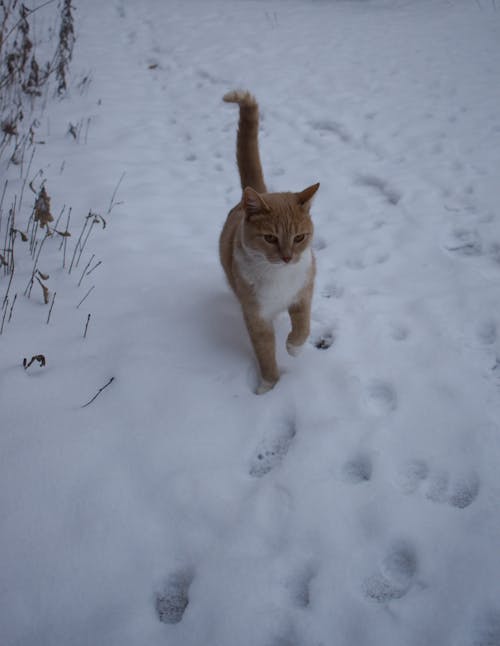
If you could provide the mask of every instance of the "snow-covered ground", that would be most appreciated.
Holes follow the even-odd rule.
[[[76,3],[77,42],[72,68],[74,86],[68,99],[48,105],[39,133],[47,144],[38,146],[32,170],[42,169],[54,212],[72,206],[70,255],[89,208],[106,217],[106,229],[96,223],[77,270],[63,270],[60,240],[47,240],[39,263],[57,294],[50,320],[37,284],[29,300],[22,295],[32,264],[16,267],[18,300],[0,339],[0,643],[4,646],[500,646],[500,6],[491,0],[244,1],[144,0],[140,2],[81,0]],[[271,190],[297,190],[321,181],[313,211],[318,268],[310,343],[297,360],[283,351],[289,321],[277,321],[282,379],[270,394],[254,396],[255,365],[238,306],[224,281],[217,254],[218,235],[228,210],[241,198],[234,157],[237,111],[220,100],[225,91],[239,87],[252,90],[261,104],[261,151],[266,178]],[[21,358],[43,353],[48,365],[23,370]],[[101,264],[77,285],[92,254]],[[79,142],[67,135],[68,123],[83,125]],[[32,203],[26,194],[18,221],[27,220]],[[82,93],[75,86],[88,73],[92,79]],[[17,169],[9,168],[10,190],[15,190]],[[113,377],[113,381],[85,408],[85,404]]]

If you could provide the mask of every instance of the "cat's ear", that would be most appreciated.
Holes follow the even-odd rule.
[[[242,203],[248,218],[249,218],[255,215],[261,215],[269,213],[270,209],[261,195],[256,191],[250,187],[246,187],[243,192]]]
[[[295,193],[299,204],[304,207],[309,208],[313,197],[317,191],[320,185],[321,184],[317,183],[311,186],[310,186],[299,193]]]

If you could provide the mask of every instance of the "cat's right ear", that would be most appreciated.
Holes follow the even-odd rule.
[[[306,207],[304,208],[309,208],[313,197],[317,191],[320,185],[321,184],[317,183],[305,189],[301,192],[296,194],[299,205]]]
[[[247,217],[249,219],[253,216],[266,214],[270,212],[270,209],[261,195],[256,191],[250,187],[246,187],[243,192],[242,203],[244,209]]]

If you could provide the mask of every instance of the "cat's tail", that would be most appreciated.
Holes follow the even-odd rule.
[[[260,159],[258,142],[259,110],[255,97],[247,91],[234,90],[224,95],[223,100],[230,103],[237,103],[239,107],[239,123],[237,137],[237,162],[240,175],[242,189],[249,186],[258,192],[265,193],[267,189],[264,180]]]

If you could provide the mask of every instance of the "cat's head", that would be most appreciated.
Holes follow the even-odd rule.
[[[244,231],[245,246],[251,250],[265,256],[268,261],[275,264],[292,264],[298,261],[303,253],[311,244],[313,233],[313,225],[309,211],[312,199],[319,187],[319,182],[298,193],[260,193],[249,187],[243,190],[242,205],[245,212]]]

